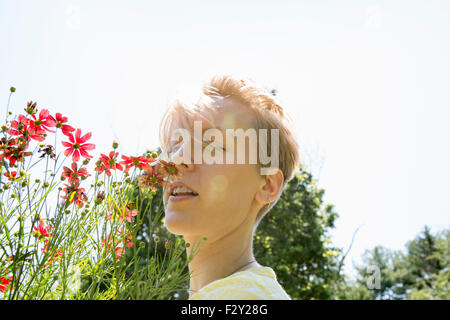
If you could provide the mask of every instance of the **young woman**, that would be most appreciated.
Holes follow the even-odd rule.
[[[253,234],[259,222],[278,200],[288,181],[292,178],[299,166],[299,155],[298,144],[292,128],[292,121],[276,101],[273,95],[257,85],[251,80],[226,75],[213,77],[205,86],[198,102],[189,106],[178,100],[171,104],[163,117],[160,127],[161,148],[175,164],[181,175],[169,181],[164,190],[165,226],[173,234],[182,235],[187,243],[197,243],[207,237],[189,264],[190,275],[190,299],[291,299],[279,283],[272,268],[260,265],[254,257],[252,245]],[[244,132],[248,134],[243,146],[238,136]],[[261,153],[270,156],[270,164],[265,157],[263,165]],[[250,155],[257,148],[257,161]],[[186,248],[189,257],[193,246]],[[267,139],[261,134],[265,128]],[[186,135],[175,134],[181,131]]]

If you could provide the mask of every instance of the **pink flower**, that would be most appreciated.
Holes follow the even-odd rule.
[[[41,219],[38,226],[33,228],[34,234],[37,238],[46,240],[47,239],[50,237],[51,225],[46,226],[45,228],[44,223]]]
[[[71,136],[70,135],[75,129],[69,125],[65,124],[64,123],[68,121],[68,118],[64,116],[63,117],[61,113],[56,113],[55,118],[56,116],[56,127],[62,129],[63,134],[67,136]]]
[[[67,148],[64,153],[65,156],[68,157],[72,155],[73,162],[79,161],[80,155],[86,158],[93,158],[86,151],[95,149],[95,144],[84,143],[91,138],[91,132],[88,133],[81,137],[81,130],[77,129],[75,133],[75,138],[71,132],[69,137],[70,143],[62,141],[62,145]]]
[[[46,131],[53,132],[55,131],[51,131],[48,127],[56,127],[56,122],[54,118],[50,115],[48,110],[46,109],[42,109],[39,114],[39,118],[36,118],[35,114],[32,114],[33,120],[30,119],[29,123],[29,127],[30,131],[33,135],[43,135]]]
[[[78,171],[77,167],[77,163],[73,162],[71,166],[72,170],[64,165],[63,170],[62,176],[68,179],[69,183],[78,184],[79,184],[80,180],[79,178],[82,177],[87,177],[91,175],[88,173],[86,168],[80,168]]]

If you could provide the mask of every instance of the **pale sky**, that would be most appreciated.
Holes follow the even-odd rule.
[[[363,251],[378,244],[399,250],[428,224],[434,232],[449,226],[450,208],[450,126],[450,1],[115,1],[34,1],[0,0],[0,103],[4,114],[10,86],[18,88],[12,100],[12,111],[21,113],[28,100],[36,100],[39,107],[68,116],[71,123],[85,132],[92,131],[92,142],[98,146],[93,155],[109,152],[112,140],[119,140],[121,153],[136,155],[158,146],[157,129],[163,112],[170,100],[180,95],[195,96],[200,92],[201,84],[215,73],[236,73],[251,77],[266,87],[277,89],[284,107],[295,120],[303,158],[319,179],[319,186],[326,190],[325,200],[335,205],[339,217],[332,235],[333,244],[346,249],[356,228],[362,225],[347,261],[346,270],[350,273],[352,260],[358,262]]]

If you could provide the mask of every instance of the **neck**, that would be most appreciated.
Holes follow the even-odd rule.
[[[189,271],[192,272],[190,283],[190,291],[193,292],[197,291],[206,285],[216,280],[225,278],[235,272],[245,270],[259,265],[255,262],[249,263],[254,259],[252,247],[253,241],[253,224],[244,222],[232,231],[220,237],[207,240],[200,248],[197,253],[189,264]],[[200,240],[201,237],[185,237],[186,242],[193,244]],[[186,249],[189,257],[192,246]]]

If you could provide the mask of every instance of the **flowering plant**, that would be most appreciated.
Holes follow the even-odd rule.
[[[168,299],[189,277],[186,270],[188,260],[183,258],[185,245],[181,237],[166,240],[164,254],[158,251],[158,240],[150,237],[162,215],[162,197],[156,197],[172,173],[178,174],[175,164],[159,159],[158,152],[150,151],[142,156],[119,155],[117,142],[113,142],[112,150],[104,154],[96,161],[94,171],[90,166],[93,156],[89,153],[97,147],[91,142],[92,134],[73,127],[62,113],[52,114],[47,108],[39,109],[36,102],[29,102],[23,112],[10,121],[10,100],[15,88],[11,87],[7,108],[6,123],[1,126],[0,153],[0,299]]]

